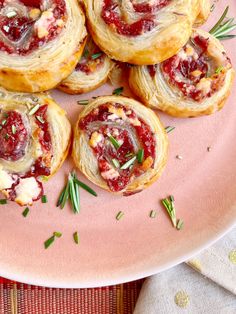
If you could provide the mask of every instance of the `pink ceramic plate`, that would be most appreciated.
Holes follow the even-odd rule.
[[[142,193],[128,197],[113,196],[90,184],[98,193],[99,197],[95,198],[81,190],[81,201],[82,207],[80,215],[74,215],[69,207],[61,211],[54,205],[64,184],[65,177],[74,165],[69,159],[58,174],[45,185],[49,203],[45,204],[37,203],[33,206],[28,217],[24,219],[21,214],[23,209],[12,204],[0,207],[1,226],[0,231],[0,275],[18,281],[45,286],[62,287],[92,287],[119,283],[147,276],[161,271],[187,259],[216,240],[232,227],[236,220],[236,147],[235,143],[236,127],[236,114],[235,105],[236,89],[223,110],[215,115],[193,119],[174,119],[163,114],[159,115],[165,125],[174,125],[176,130],[169,134],[170,146],[168,165],[161,179]],[[185,226],[181,232],[175,230],[160,203],[160,199],[171,194],[175,195],[178,217],[184,218]],[[81,108],[76,103],[79,97],[66,95],[56,91],[52,93],[58,101],[68,112],[70,118],[73,124]],[[43,243],[55,230],[64,233],[48,250],[44,249]],[[233,62],[236,66],[236,39],[224,43]],[[219,17],[225,6],[225,1],[221,1],[207,25],[212,25]],[[114,89],[107,85],[93,93],[79,98],[86,99],[92,96],[108,94]],[[236,4],[234,0],[229,0],[231,16],[236,14]],[[78,246],[74,243],[72,234],[79,231],[81,242]],[[126,214],[119,222],[114,218],[120,209]],[[155,209],[158,213],[156,220],[149,218],[149,211]],[[82,181],[89,183],[80,173],[79,175]],[[183,159],[177,160],[175,155],[181,155]],[[206,150],[208,146],[212,147],[211,153]]]

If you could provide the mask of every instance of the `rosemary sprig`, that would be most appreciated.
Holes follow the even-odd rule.
[[[74,180],[77,185],[78,185],[89,193],[95,196],[97,196],[97,193],[91,188],[84,183],[80,181],[76,178]]]
[[[176,215],[176,211],[174,203],[174,198],[173,196],[169,196],[169,198],[166,198],[162,200],[162,203],[166,209],[171,219],[173,225],[177,230],[181,230],[183,228],[184,224],[183,220],[179,219],[177,221]]]
[[[229,6],[227,6],[222,15],[215,25],[212,28],[209,32],[211,34],[218,39],[221,40],[231,39],[236,37],[236,35],[229,35],[230,32],[236,28],[236,24],[234,20],[234,18],[228,18],[227,15],[229,10]]]

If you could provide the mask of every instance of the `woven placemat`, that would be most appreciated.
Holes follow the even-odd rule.
[[[141,280],[114,286],[90,289],[62,289],[39,287],[14,282],[1,278],[0,279],[0,314],[132,314],[136,302],[143,282],[143,280]]]

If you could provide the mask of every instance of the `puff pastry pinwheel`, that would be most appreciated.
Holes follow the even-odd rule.
[[[132,67],[129,78],[129,84],[134,93],[141,98],[146,105],[166,112],[171,115],[179,117],[191,117],[213,113],[222,108],[230,92],[234,76],[234,71],[223,47],[217,39],[205,31],[199,30],[193,30],[192,36],[187,44],[182,48],[178,54],[158,65],[150,66]]]
[[[148,65],[162,62],[177,53],[179,49],[184,46],[191,34],[192,26],[200,10],[199,0],[155,0],[151,1],[145,0],[141,1],[135,0],[84,0],[88,22],[89,29],[96,43],[107,55],[113,59],[124,62],[141,65]]]
[[[75,127],[74,133],[73,156],[76,165],[85,175],[90,180],[102,188],[116,194],[129,195],[139,192],[154,182],[161,174],[166,163],[168,142],[166,133],[161,123],[155,113],[138,102],[132,99],[121,96],[103,96],[91,101],[81,113]]]
[[[80,94],[88,92],[93,90],[97,88],[107,81],[110,72],[114,64],[95,44],[90,36],[89,36],[88,40],[84,49],[82,57],[72,74],[61,83],[58,88],[63,91],[70,94]]]
[[[1,90],[0,95],[0,191],[10,200],[14,201],[20,205],[30,205],[41,197],[43,193],[43,186],[42,182],[44,177],[49,177],[57,171],[66,157],[68,152],[71,135],[71,127],[64,111],[46,94],[20,94],[8,92]]]
[[[194,23],[194,25],[195,27],[204,24],[207,20],[210,14],[211,8],[211,1],[209,0],[199,0],[200,11],[198,16]]]
[[[36,92],[48,90],[56,86],[72,72],[81,56],[86,37],[85,18],[77,0],[0,0],[0,85],[9,90],[25,92]]]

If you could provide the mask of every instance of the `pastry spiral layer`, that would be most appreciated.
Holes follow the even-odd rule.
[[[130,71],[129,82],[131,88],[136,95],[140,97],[147,106],[164,111],[171,115],[179,117],[191,117],[213,113],[222,108],[226,100],[230,93],[234,76],[234,70],[228,57],[221,43],[214,37],[205,31],[199,30],[194,30],[188,43],[182,48],[178,54],[158,65],[150,66],[132,67]]]
[[[166,133],[156,114],[138,102],[132,99],[120,96],[105,96],[99,97],[89,103],[81,113],[75,127],[74,133],[73,154],[74,160],[77,166],[91,181],[104,189],[117,194],[129,195],[135,193],[140,192],[154,182],[161,174],[166,163],[168,142]]]
[[[68,77],[60,84],[58,88],[63,91],[70,94],[80,94],[88,92],[93,90],[97,88],[107,81],[110,72],[113,66],[113,62],[97,47],[90,36],[89,36],[81,58],[75,69],[69,77]]]
[[[85,20],[83,13],[76,0],[36,0],[32,1],[24,0],[2,0],[0,4],[0,85],[10,90],[26,92],[36,92],[48,90],[56,86],[72,72],[81,56],[86,35]]]
[[[64,111],[46,94],[20,94],[8,92],[1,90],[0,95],[0,191],[9,199],[16,202],[21,205],[32,204],[34,200],[38,200],[43,193],[42,177],[49,177],[57,171],[63,162],[67,155],[69,147],[71,135],[71,127]]]
[[[98,46],[110,57],[119,61],[142,65],[153,64],[161,62],[176,54],[180,48],[184,46],[191,34],[192,26],[196,18],[200,11],[200,5],[198,0],[161,0],[149,1],[125,0],[121,1],[115,0],[84,0],[88,21],[89,30]]]

